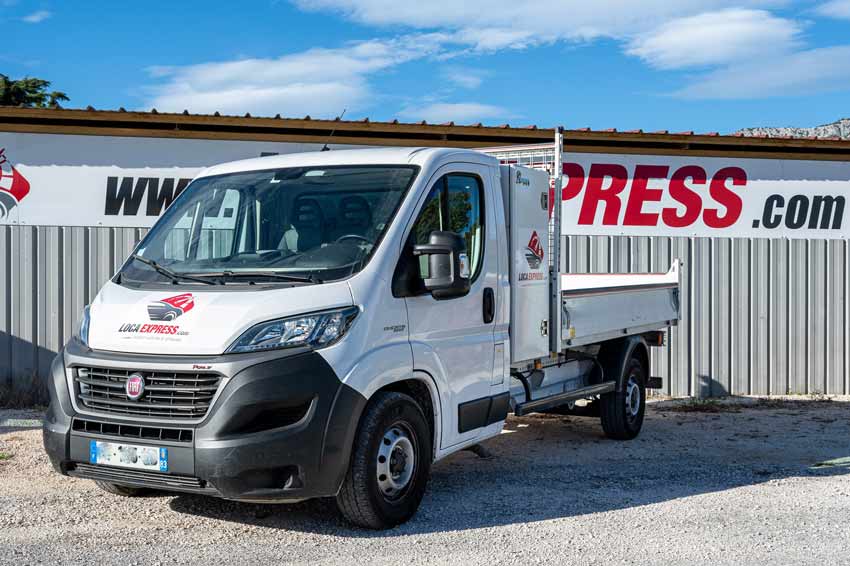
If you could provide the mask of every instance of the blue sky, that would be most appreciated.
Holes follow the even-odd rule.
[[[850,116],[850,0],[541,0],[530,2],[503,0],[287,0],[247,2],[75,2],[0,0],[4,46],[0,55],[0,72],[15,77],[30,75],[45,78],[72,97],[68,107],[147,109],[236,114],[332,117],[347,109],[346,118],[415,121],[499,124],[684,131],[689,130],[730,132],[749,126],[813,126]]]

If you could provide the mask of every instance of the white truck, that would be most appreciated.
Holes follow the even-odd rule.
[[[51,401],[43,431],[45,448],[58,473],[95,480],[110,493],[133,497],[147,489],[204,494],[240,501],[283,503],[333,495],[347,520],[367,528],[385,528],[409,520],[421,502],[433,462],[501,433],[508,414],[570,410],[577,400],[591,401],[609,438],[632,439],[642,428],[647,388],[660,387],[660,379],[649,377],[649,347],[663,344],[665,329],[679,320],[677,262],[667,274],[575,275],[559,273],[559,207],[549,214],[550,187],[561,183],[542,171],[500,164],[497,159],[472,150],[406,148],[317,152],[243,160],[206,169],[184,191],[85,310],[79,330],[54,361],[49,386]]]

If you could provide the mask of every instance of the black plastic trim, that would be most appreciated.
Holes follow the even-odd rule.
[[[171,484],[161,485],[159,475],[132,476],[125,470],[89,465],[81,448],[91,435],[121,435],[121,431],[132,432],[133,444],[174,446],[175,467],[169,474],[195,478],[205,486],[200,492],[190,485],[188,490],[231,499],[264,502],[288,501],[337,495],[347,470],[355,432],[367,399],[342,382],[320,353],[309,351],[294,355],[290,352],[280,352],[277,358],[262,357],[258,363],[245,367],[226,382],[205,421],[194,426],[179,426],[181,439],[154,439],[154,435],[172,436],[179,427],[160,422],[130,422],[109,418],[77,417],[71,405],[62,354],[54,362],[49,387],[51,402],[43,429],[45,448],[55,469],[60,473],[69,474],[136,486],[185,491],[187,487],[163,478]],[[190,431],[192,441],[183,440]]]
[[[494,396],[478,399],[460,404],[458,408],[458,432],[463,433],[490,425],[503,420],[507,417],[509,406],[510,396],[508,391]]]
[[[72,430],[83,434],[127,438],[145,441],[157,441],[191,443],[193,438],[194,430],[190,428],[178,428],[140,425],[124,423],[116,423],[75,417],[72,421]]]
[[[602,383],[563,393],[550,396],[516,405],[513,412],[517,416],[523,416],[535,412],[539,412],[563,405],[571,401],[577,400],[613,392],[616,386],[615,381],[608,381]]]
[[[220,496],[216,489],[202,480],[190,476],[170,475],[140,470],[104,466],[81,463],[74,463],[69,466],[68,475],[75,477],[102,481],[135,487],[148,488],[216,496]]]
[[[318,352],[309,352],[253,365],[237,374],[225,387],[205,424],[197,428],[195,436],[195,475],[213,484],[224,498],[250,500],[287,500],[336,495],[347,470],[355,430],[366,401],[362,395],[340,381],[331,367]],[[275,424],[262,416],[275,414],[287,417]],[[257,419],[264,421],[257,427]]]

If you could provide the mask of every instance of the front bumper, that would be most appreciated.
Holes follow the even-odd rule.
[[[108,364],[116,355],[86,351],[74,341],[54,360],[49,384],[50,404],[43,428],[44,445],[54,468],[63,474],[135,486],[214,495],[229,499],[262,502],[292,501],[337,494],[347,469],[353,440],[366,398],[342,383],[321,355],[312,351],[280,351],[241,357],[237,372],[224,382],[203,422],[190,424],[81,413],[72,401],[65,363],[82,359],[94,366]],[[88,458],[91,439],[169,448],[169,472],[137,472],[133,469],[91,465]],[[143,373],[146,365],[161,366],[169,357],[122,355],[124,366],[129,358]],[[193,359],[194,363],[217,367],[233,359],[228,357]]]

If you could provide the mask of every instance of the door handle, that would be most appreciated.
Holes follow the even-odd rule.
[[[495,315],[495,298],[494,291],[491,287],[484,288],[483,301],[483,322],[486,324],[492,323]]]

